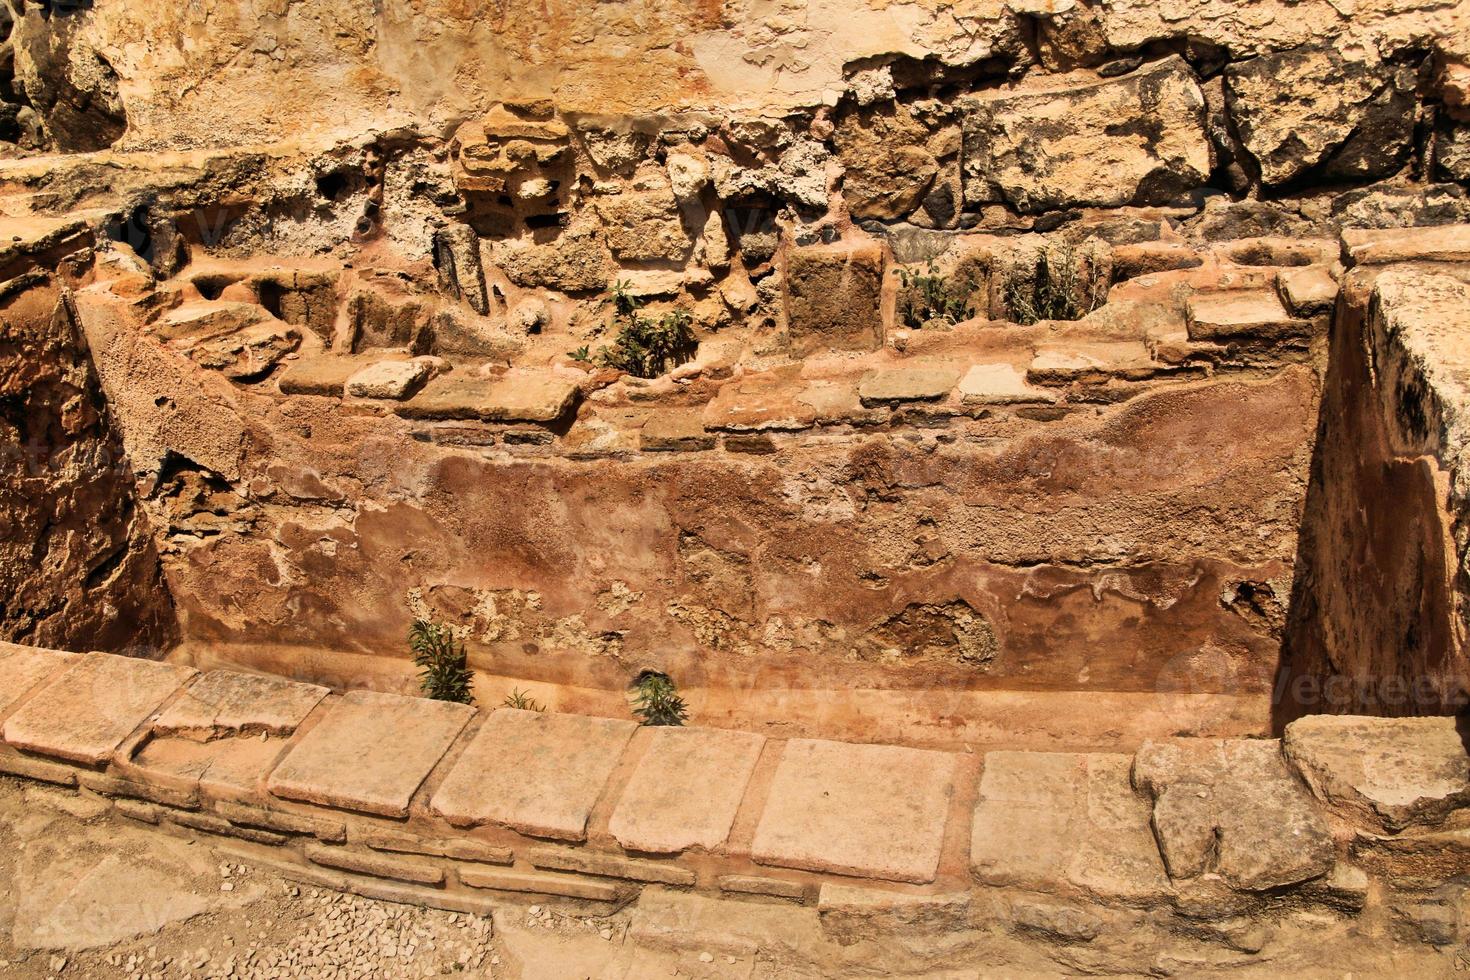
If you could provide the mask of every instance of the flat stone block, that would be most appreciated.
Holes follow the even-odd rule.
[[[817,421],[817,410],[797,397],[803,390],[802,382],[787,372],[769,372],[736,379],[724,384],[704,409],[702,421],[705,428],[714,431],[742,432],[800,431],[812,427]]]
[[[26,751],[89,764],[103,763],[169,697],[198,672],[191,668],[101,653],[89,653],[52,681],[16,711],[3,726],[4,741]]]
[[[324,355],[315,357],[305,357],[289,362],[281,375],[278,385],[281,392],[288,395],[310,395],[343,398],[347,380],[363,368],[363,360],[339,356]]]
[[[346,694],[282,761],[268,780],[268,790],[276,796],[392,817],[406,817],[411,797],[475,713],[467,705],[355,690]]]
[[[605,877],[621,878],[636,881],[688,887],[696,883],[696,875],[692,870],[669,863],[633,860],[611,855],[579,850],[541,850],[530,853],[528,859],[536,869],[578,872]]]
[[[1324,266],[1317,265],[1305,267],[1281,269],[1278,279],[1278,290],[1284,303],[1293,315],[1303,317],[1331,313],[1335,306],[1339,291],[1338,283]]]
[[[936,878],[950,801],[955,791],[957,759],[949,753],[900,747],[799,739],[787,742],[753,841],[752,858],[762,864],[922,884]]]
[[[682,452],[712,450],[716,444],[716,437],[706,431],[700,413],[662,410],[648,420],[641,431],[640,448],[645,451]]]
[[[674,853],[693,847],[714,850],[725,843],[765,742],[764,736],[734,731],[692,728],[659,728],[652,736],[646,751],[612,814],[609,830],[624,848],[651,853]]]
[[[1412,827],[1425,828],[1441,825],[1451,812],[1470,804],[1470,758],[1454,717],[1386,718],[1318,715],[1299,719],[1286,727],[1282,744],[1285,757],[1318,799],[1371,829],[1397,833]]]
[[[0,751],[0,771],[24,778],[65,786],[75,786],[77,782],[77,770],[64,765],[22,755],[11,750]]]
[[[636,727],[633,722],[566,714],[498,709],[488,719],[447,776],[430,803],[431,810],[458,827],[490,823],[533,836],[579,841],[585,839],[587,819]]]
[[[426,361],[382,361],[362,369],[348,379],[345,386],[346,394],[353,397],[392,400],[403,400],[419,390],[428,377],[431,369]]]
[[[1354,264],[1369,265],[1388,264],[1418,260],[1449,262],[1470,262],[1470,226],[1461,224],[1395,229],[1343,229],[1342,240],[1347,255]]]
[[[733,875],[720,876],[717,882],[719,889],[724,892],[735,894],[747,894],[781,898],[798,901],[804,901],[806,894],[806,888],[802,883],[760,876]]]
[[[214,806],[217,813],[234,824],[265,829],[289,834],[313,836],[327,843],[343,843],[346,838],[346,829],[343,821],[326,819],[299,814],[248,806],[222,800]]]
[[[502,422],[551,422],[563,418],[577,402],[580,392],[572,380],[544,372],[520,371],[493,378],[485,378],[462,373],[451,373],[432,380],[422,391],[394,410],[405,418],[471,420]]]
[[[1305,787],[1289,772],[1276,740],[1184,738],[1145,742],[1134,759],[1133,784],[1153,799],[1153,828],[1169,874],[1174,879],[1195,878],[1208,873],[1218,874],[1233,888],[1246,891],[1262,891],[1296,884],[1322,876],[1332,869],[1336,854],[1332,836]]]
[[[1095,754],[1003,751],[987,753],[972,825],[971,864],[975,876],[985,884],[1059,894],[1082,892],[1094,898],[1147,901],[1166,894],[1169,886],[1149,824],[1149,806],[1134,793],[1129,783],[1130,756],[1119,754]]]
[[[957,371],[945,368],[915,368],[890,369],[871,373],[860,382],[858,392],[862,405],[870,407],[885,404],[920,401],[938,401],[947,398],[960,378]]]
[[[9,643],[0,642],[0,717],[9,712],[34,687],[62,668],[75,663],[80,655]]]
[[[881,305],[884,258],[882,246],[875,242],[839,243],[793,248],[787,252],[784,305],[794,354],[825,348],[849,350],[875,350],[883,343]]]
[[[1019,404],[1052,403],[1057,399],[1055,393],[1027,384],[1024,373],[1007,363],[974,364],[959,382],[958,390],[964,404]]]
[[[1103,382],[1111,378],[1126,380],[1145,380],[1157,374],[1163,366],[1155,362],[1144,342],[1086,342],[1041,345],[1027,370],[1026,378],[1030,383],[1040,385],[1067,385],[1077,382]]]
[[[252,796],[260,792],[261,784],[274,766],[286,743],[281,738],[265,739],[254,736],[233,736],[200,741],[189,737],[153,737],[125,763],[119,761],[120,766],[146,780],[191,791],[205,790],[217,796]]]
[[[1198,292],[1191,296],[1187,304],[1188,336],[1195,341],[1234,338],[1269,340],[1308,335],[1311,330],[1311,322],[1294,318],[1289,314],[1276,293],[1265,289]]]
[[[341,847],[310,843],[305,846],[305,856],[315,864],[378,877],[429,885],[441,885],[445,878],[445,873],[443,869],[427,863],[383,856],[378,854],[350,851]]]
[[[620,896],[620,889],[614,884],[551,874],[540,874],[495,870],[461,868],[459,872],[460,882],[472,888],[538,894],[606,902],[616,902]]]
[[[152,728],[155,735],[185,732],[207,734],[267,732],[276,735],[290,735],[330,691],[326,687],[297,683],[277,678],[217,669],[201,676],[161,713]]]

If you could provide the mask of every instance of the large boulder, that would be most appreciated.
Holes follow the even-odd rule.
[[[1332,48],[1307,48],[1258,57],[1228,67],[1225,77],[1229,109],[1242,143],[1258,167],[1262,184],[1272,187],[1291,183],[1315,170],[1327,179],[1372,179],[1392,175],[1402,167],[1410,150],[1415,122],[1415,69],[1368,59],[1349,60]]]
[[[1071,207],[1161,204],[1207,181],[1211,167],[1211,152],[1205,126],[1205,100],[1194,77],[1182,60],[1172,56],[1127,75],[1101,81],[1052,80],[1043,88],[982,93],[959,100],[963,112],[965,200],[969,206],[1002,202],[1031,215]]]

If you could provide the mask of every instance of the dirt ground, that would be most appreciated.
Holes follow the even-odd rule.
[[[637,903],[608,916],[575,904],[506,898],[489,917],[415,908],[316,889],[248,864],[211,844],[178,838],[121,820],[100,800],[0,777],[0,978],[109,978],[136,980],[264,980],[268,978],[414,978],[447,975],[514,980],[633,980],[661,977],[730,980],[842,977],[903,977],[912,980],[1050,977],[1083,975],[1276,977],[1454,976],[1470,967],[1470,952],[1385,942],[1368,927],[1311,937],[1307,924],[1282,923],[1266,951],[1249,954],[1201,943],[1155,949],[1150,936],[1125,937],[1105,955],[1004,932],[921,933],[902,930],[843,946],[822,933],[815,910],[746,902],[708,900],[650,889]]]

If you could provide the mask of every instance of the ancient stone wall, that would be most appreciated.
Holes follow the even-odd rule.
[[[29,643],[159,656],[176,641],[176,623],[149,528],[137,503],[133,479],[89,359],[71,296],[81,266],[59,264],[59,256],[73,254],[83,239],[76,224],[42,235],[31,254],[12,246],[5,255],[0,288],[0,486],[0,592],[0,637]]]
[[[1470,671],[1466,643],[1470,581],[1467,577],[1465,411],[1470,404],[1463,333],[1470,314],[1470,238],[1459,228],[1358,234],[1348,237],[1348,252],[1359,264],[1348,277],[1339,307],[1301,544],[1298,580],[1276,700],[1282,720],[1317,711],[1405,715],[1454,712],[1470,699]]]

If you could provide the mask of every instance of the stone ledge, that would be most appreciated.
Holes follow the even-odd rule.
[[[440,885],[445,881],[445,872],[443,868],[417,861],[384,857],[377,854],[352,851],[338,846],[309,843],[305,846],[304,855],[312,863],[342,870],[419,884]]]
[[[549,874],[539,874],[509,871],[470,869],[459,870],[459,882],[472,888],[562,897],[602,902],[617,902],[625,893],[625,889],[609,883]]]

